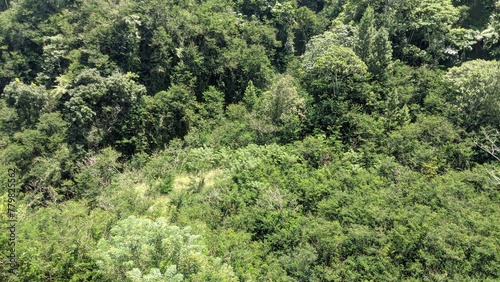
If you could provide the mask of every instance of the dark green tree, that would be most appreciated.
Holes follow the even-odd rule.
[[[18,129],[25,128],[32,128],[38,121],[41,114],[49,112],[53,109],[54,101],[44,87],[35,85],[36,84],[26,85],[17,79],[6,86],[3,92],[2,98],[6,101],[6,105],[11,108],[15,109],[17,118],[16,125]]]
[[[73,81],[66,97],[67,101],[64,103],[65,119],[70,123],[71,141],[95,150],[108,146],[114,146],[122,152],[129,155],[133,153],[136,145],[134,140],[137,133],[132,123],[132,116],[137,107],[141,98],[146,92],[145,87],[132,80],[137,77],[131,73],[125,74],[115,73],[108,77],[102,77],[96,69],[90,69],[83,72]]]
[[[166,91],[160,91],[152,97],[148,96],[143,96],[138,112],[136,128],[141,150],[149,152],[165,148],[172,139],[184,137],[192,126],[195,119],[196,98],[184,85],[173,85]],[[220,101],[220,93],[213,88],[208,98],[214,100],[212,106],[214,110],[218,110],[220,115],[221,106]],[[207,111],[206,114],[211,115],[217,113],[211,113]]]

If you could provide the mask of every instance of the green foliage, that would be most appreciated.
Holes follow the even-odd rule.
[[[320,37],[312,39],[303,59],[303,67],[306,73],[306,77],[310,82],[310,92],[316,95],[332,95],[335,97],[339,96],[352,89],[354,82],[362,80],[367,71],[367,67],[356,55],[350,48],[337,45],[330,45],[331,41],[326,33],[324,38]]]
[[[145,94],[145,87],[133,81],[134,75],[129,73],[127,74],[116,73],[106,78],[102,77],[96,69],[89,69],[77,76],[68,91],[68,96],[67,100],[64,104],[65,112],[65,118],[70,124],[70,130],[73,135],[69,137],[71,141],[84,146],[95,150],[107,146],[115,146],[121,151],[129,154],[135,151],[134,132],[130,117],[136,109],[142,95]]]
[[[75,175],[75,186],[74,196],[80,198],[84,198],[90,201],[94,200],[101,192],[104,189],[110,185],[112,180],[113,176],[120,172],[122,166],[118,161],[120,154],[109,147],[104,149],[98,154],[89,156],[83,159],[78,165],[78,171]]]
[[[446,38],[446,33],[450,32],[453,26],[458,19],[459,11],[457,8],[452,5],[451,1],[446,0],[444,1],[423,1],[417,6],[413,12],[414,21],[410,24],[410,28],[417,30],[420,34],[422,40],[428,44],[426,51],[434,56],[438,59],[443,58],[441,52],[445,51],[445,46],[443,46],[443,42]]]
[[[402,163],[414,169],[418,169],[423,173],[432,175],[442,171],[449,166],[456,168],[467,168],[471,155],[471,151],[470,144],[464,143],[458,143],[460,139],[460,131],[455,128],[451,123],[442,117],[429,116],[431,117],[419,117],[416,123],[406,125],[399,130],[392,133],[387,141],[390,152]]]
[[[68,62],[67,56],[68,54],[68,48],[67,43],[62,34],[58,34],[54,36],[48,36],[44,38],[43,55],[43,73],[42,71],[36,79],[43,82],[47,85],[51,85],[52,79],[60,75],[64,72],[64,67]]]
[[[224,112],[224,96],[221,92],[216,90],[214,87],[210,87],[207,91],[203,92],[203,97],[204,107],[201,111],[201,117],[205,120],[212,120],[217,121],[221,119]]]
[[[486,44],[485,45],[488,49],[492,49],[491,53],[498,57],[499,53],[498,43],[500,42],[500,2],[496,1],[492,14],[491,14],[487,28],[478,35],[476,35],[479,39],[483,39]]]
[[[391,43],[389,40],[389,34],[385,28],[383,27],[377,30],[375,26],[375,20],[373,7],[369,6],[365,11],[359,25],[357,41],[355,47],[356,52],[361,59],[366,63],[370,72],[377,76],[380,76],[384,73],[391,62],[392,56],[392,48]]]
[[[345,126],[344,115],[346,115],[352,105],[356,103],[366,103],[367,93],[362,85],[367,79],[368,69],[365,63],[350,48],[331,43],[337,41],[331,32],[327,32],[323,35],[315,37],[308,43],[308,47],[306,52],[303,56],[303,68],[305,73],[302,80],[306,90],[312,95],[313,99],[309,108],[312,108],[310,117],[313,123],[316,127],[329,133],[332,133]]]
[[[356,46],[357,41],[356,34],[358,32],[356,28],[350,25],[344,24],[336,20],[337,21],[332,22],[332,26],[329,31],[325,32],[324,34],[327,40],[332,40],[332,44],[341,45],[345,47],[348,47],[354,50]],[[326,47],[328,46],[323,46]]]
[[[356,47],[356,51],[359,57],[366,62],[372,62],[374,54],[375,38],[376,34],[374,12],[373,7],[369,6],[365,11],[359,25],[358,32],[358,41]]]
[[[452,94],[449,99],[454,105],[453,111],[461,124],[465,126],[470,130],[476,130],[481,126],[498,124],[500,121],[500,95],[498,91],[499,85],[500,65],[498,61],[475,60],[464,63],[462,66],[449,69],[446,78],[448,88]]]
[[[276,78],[268,92],[263,93],[261,100],[255,112],[256,116],[252,122],[253,126],[261,138],[265,140],[269,138],[273,135],[279,137],[282,141],[292,140],[296,138],[301,128],[301,124],[304,119],[306,114],[305,109],[305,99],[300,96],[296,86],[297,84],[291,76],[286,75],[281,77]]]
[[[0,281],[471,281],[497,281],[500,277],[500,220],[498,126],[500,122],[499,71],[499,0],[386,1],[382,0],[297,0],[285,1],[247,0],[230,1],[96,0],[0,1],[0,207],[0,220],[7,223],[8,183],[12,183],[11,169],[16,169],[17,246],[18,276],[8,276],[8,257],[0,257]],[[0,250],[9,253],[9,232],[0,232]]]
[[[151,156],[151,157],[145,165],[143,170],[146,182],[152,192],[168,193],[172,190],[173,186],[174,177],[176,173],[180,173],[185,167],[187,159],[187,152],[179,147],[182,145],[177,142],[172,142],[167,150],[161,151],[157,154]]]
[[[296,25],[294,29],[294,47],[296,54],[301,55],[305,52],[307,42],[309,41],[311,37],[321,33],[322,27],[317,15],[309,9],[305,7],[299,7],[295,13],[295,17]]]
[[[2,139],[7,138],[10,136],[19,129],[16,125],[17,115],[16,110],[12,108],[8,107],[6,101],[2,99],[1,101],[0,99],[0,131],[2,138]]]
[[[221,123],[221,125],[213,129],[211,133],[206,136],[205,143],[198,143],[200,146],[205,144],[211,147],[226,147],[237,148],[246,146],[249,144],[256,143],[259,139],[250,115],[245,106],[240,103],[238,104],[230,104],[226,110],[226,117]]]
[[[223,264],[218,260],[205,255],[204,246],[200,244],[199,236],[193,235],[189,228],[181,228],[169,224],[163,217],[153,221],[132,216],[118,222],[111,230],[109,238],[100,240],[96,250],[93,256],[95,257],[104,281],[126,280],[131,281],[151,281],[148,279],[156,279],[153,281],[180,281],[184,279],[196,281],[236,281],[231,268]],[[143,276],[142,272],[149,273]]]
[[[110,28],[107,40],[104,46],[101,47],[106,54],[108,54],[113,61],[119,62],[119,65],[125,72],[137,70],[141,63],[139,55],[139,51],[141,39],[141,35],[138,31],[142,24],[140,17],[133,14],[131,15],[124,16],[120,19],[116,20]]]
[[[34,193],[33,204],[39,205],[38,197],[42,202],[46,200],[57,201],[71,196],[71,192],[67,191],[65,187],[62,187],[74,168],[75,157],[71,155],[71,150],[65,141],[67,125],[58,112],[42,114],[35,129],[28,129],[15,133],[11,140],[7,141],[2,151],[0,152],[3,157],[2,161],[4,165],[16,167],[21,173],[19,182],[23,184],[22,190]]]
[[[3,97],[8,107],[15,109],[17,120],[15,120],[17,129],[26,128],[32,128],[37,123],[38,119],[42,113],[51,112],[53,100],[44,88],[33,84],[27,85],[18,80],[12,82],[4,88]]]
[[[375,74],[379,74],[384,73],[391,64],[392,58],[392,48],[391,43],[389,40],[389,35],[386,29],[382,27],[377,31],[376,36],[374,42],[374,46],[375,52],[373,60],[375,65],[373,66],[371,72]]]
[[[195,97],[184,85],[174,85],[167,91],[162,91],[154,95],[154,97],[146,96],[142,99],[139,111],[139,121],[136,129],[139,133],[141,145],[141,149],[147,152],[162,149],[167,145],[169,141],[175,138],[180,138],[186,135],[191,127],[194,120]],[[212,97],[207,98],[212,100],[211,109],[220,110],[221,97],[216,96],[221,94],[213,91],[206,93]],[[209,114],[205,108],[206,115]]]
[[[499,3],[495,0],[486,0],[476,1],[461,0],[457,1],[453,1],[454,5],[459,4],[464,6],[461,7],[466,7],[466,9],[463,21],[465,26],[476,30],[480,30],[487,26],[489,17],[491,18],[493,13],[495,9],[495,3]]]
[[[253,110],[257,103],[260,95],[260,91],[256,88],[251,80],[250,80],[245,90],[243,101],[248,110]]]
[[[476,176],[455,173],[427,178],[428,170],[422,174],[411,171],[390,159],[383,159],[368,169],[361,166],[362,155],[354,152],[341,153],[340,158],[330,155],[330,162],[318,169],[305,170],[301,165],[302,159],[277,146],[250,146],[233,153],[224,176],[214,187],[201,190],[199,194],[184,194],[182,203],[178,208],[180,213],[187,212],[193,221],[201,219],[213,225],[215,234],[226,232],[222,237],[227,238],[213,246],[215,252],[227,253],[230,247],[232,255],[228,260],[233,264],[250,270],[259,265],[254,257],[239,260],[242,251],[251,248],[253,255],[261,253],[260,246],[267,246],[271,252],[265,258],[269,268],[263,268],[257,277],[266,277],[278,274],[300,280],[305,277],[359,279],[367,277],[389,279],[426,279],[432,277],[470,277],[469,266],[485,259],[495,262],[497,256],[487,258],[478,248],[466,245],[478,238],[452,231],[462,225],[462,216],[475,216],[466,211],[473,208],[466,203],[478,199],[473,185],[467,183]],[[234,234],[233,230],[241,230],[241,235],[250,247],[243,248],[227,235]],[[493,269],[483,269],[480,274],[471,274],[479,279],[492,274]],[[472,261],[465,259],[467,253],[482,259]],[[488,212],[483,219],[494,217],[493,209]],[[201,205],[201,211],[195,211],[194,205]],[[495,204],[490,201],[489,207],[494,209]],[[322,148],[319,138],[317,148]],[[452,216],[459,210],[463,211],[458,215]],[[316,148],[307,143],[308,148]],[[485,202],[490,197],[484,195]]]
[[[106,211],[96,209],[89,213],[84,203],[70,201],[56,206],[51,206],[35,211],[31,211],[23,206],[18,206],[17,242],[16,247],[19,262],[18,277],[19,281],[32,281],[53,279],[57,280],[80,281],[98,281],[101,277],[95,272],[96,265],[91,256],[92,250],[96,247],[98,239],[109,231],[115,218]]]

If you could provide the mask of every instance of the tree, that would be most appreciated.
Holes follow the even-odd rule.
[[[391,43],[389,40],[389,35],[387,31],[383,26],[377,32],[375,37],[374,44],[374,50],[375,50],[373,58],[373,62],[371,66],[370,72],[374,74],[379,76],[384,74],[390,66],[392,59],[392,48]]]
[[[332,26],[329,31],[323,33],[325,37],[332,41],[332,44],[340,45],[355,50],[358,43],[357,33],[357,29],[353,26],[348,24],[344,24],[337,20],[332,21]]]
[[[453,105],[453,111],[459,123],[464,125],[469,130],[477,130],[481,126],[500,124],[500,93],[498,90],[500,86],[500,62],[496,61],[487,61],[478,59],[466,62],[460,66],[449,69],[445,78],[448,88],[453,95],[448,96]]]
[[[375,26],[375,20],[373,7],[369,6],[365,11],[359,25],[358,32],[358,36],[355,49],[358,56],[367,64],[369,71],[378,77],[382,76],[384,72],[391,62],[392,56],[392,47],[389,38],[389,34],[385,28],[383,27],[377,30]]]
[[[0,134],[0,140],[5,138],[6,139],[10,138],[15,132],[19,130],[19,128],[17,125],[17,114],[15,109],[11,108],[6,105],[6,101],[4,99],[0,99]]]
[[[31,210],[24,205],[19,205],[17,228],[18,240],[16,246],[18,263],[17,280],[4,279],[7,281],[34,281],[61,280],[92,281],[101,280],[96,270],[97,266],[90,253],[97,245],[97,238],[108,232],[110,227],[116,219],[114,215],[101,209],[89,210],[87,206],[81,202],[68,201],[57,205],[53,205],[35,210]]]
[[[310,117],[315,125],[322,130],[332,132],[343,126],[343,120],[350,107],[360,103],[364,104],[366,99],[362,85],[367,79],[368,68],[364,62],[350,48],[331,43],[337,41],[332,33],[326,31],[324,35],[313,37],[307,46],[306,51],[302,57],[304,73],[302,80],[306,90],[311,94],[314,99]]]
[[[198,235],[192,235],[190,227],[180,228],[170,224],[163,218],[159,218],[155,221],[131,216],[118,222],[111,230],[109,238],[104,238],[100,240],[93,255],[97,262],[104,281],[112,281],[129,279],[133,281],[150,281],[147,277],[156,277],[157,281],[181,281],[184,279],[198,281],[237,281],[231,268],[220,261],[205,254],[205,249]]]
[[[498,144],[500,140],[500,133],[497,129],[494,133],[490,134],[485,131],[484,135],[487,141],[487,143],[482,143],[476,142],[474,143],[482,149],[482,150],[486,152],[492,157],[496,160],[500,162],[500,148]],[[490,170],[489,173],[491,177],[494,185],[498,185],[500,189],[500,169],[496,168],[498,169]]]
[[[195,113],[194,113],[196,102],[195,97],[189,89],[183,85],[173,85],[166,91],[157,92],[154,97],[144,96],[141,102],[137,118],[139,121],[136,127],[140,142],[141,150],[152,151],[164,148],[172,139],[184,137],[189,131],[195,119]],[[220,111],[221,105],[221,97],[219,92],[213,90],[208,92],[206,99],[214,99],[214,102],[211,106]]]
[[[213,131],[207,138],[206,144],[212,147],[225,147],[236,148],[243,147],[258,141],[257,134],[255,127],[252,123],[253,120],[251,114],[241,102],[237,104],[231,104],[227,106],[225,114],[225,119],[221,122],[220,126],[216,127]]]
[[[209,120],[218,121],[222,118],[224,111],[224,94],[216,89],[211,85],[208,90],[203,93],[203,107],[201,115],[205,122]]]
[[[53,106],[53,100],[43,86],[38,86],[34,84],[27,85],[17,80],[15,80],[5,87],[2,97],[6,102],[7,106],[15,109],[18,120],[16,122],[17,129],[26,128],[32,128],[37,122],[40,115],[51,111]]]
[[[295,83],[294,78],[288,75],[283,75],[276,78],[271,86],[269,91],[264,93],[260,104],[256,112],[257,116],[254,119],[253,124],[256,130],[261,134],[271,133],[284,141],[296,138],[301,124],[305,117],[305,99],[300,96]]]
[[[67,124],[58,112],[53,112],[40,115],[39,121],[33,129],[26,129],[15,133],[6,145],[0,152],[2,156],[2,161],[7,165],[16,167],[20,173],[19,183],[23,183],[22,191],[29,193],[27,198],[30,198],[34,206],[42,204],[46,201],[57,202],[71,197],[71,193],[65,190],[64,184],[70,177],[74,166],[73,162],[76,158],[71,155],[70,148],[66,142],[67,131]]]
[[[297,55],[301,55],[305,52],[305,48],[307,43],[311,37],[320,33],[322,28],[317,15],[307,7],[301,7],[296,10],[295,16],[296,24],[294,28],[294,40],[295,52]]]
[[[307,50],[303,56],[303,67],[305,71],[311,94],[316,95],[323,96],[323,95],[336,97],[344,95],[351,91],[355,81],[362,81],[367,72],[366,64],[349,48],[338,45],[330,45],[331,40],[328,33],[320,37],[314,37],[308,44]]]
[[[109,54],[112,60],[116,61],[125,72],[130,72],[139,70],[141,60],[139,52],[141,37],[139,30],[142,23],[140,17],[133,14],[125,16],[121,19],[117,20],[111,28],[108,37],[103,45],[104,53]]]
[[[492,49],[492,54],[498,56],[500,53],[500,49],[499,45],[500,39],[500,1],[497,0],[487,26],[486,29],[476,36],[477,37],[485,42],[485,47],[488,49]]]
[[[73,134],[71,137],[72,142],[84,145],[95,150],[107,146],[116,146],[122,153],[131,154],[134,152],[136,145],[134,141],[135,129],[131,123],[132,121],[131,117],[137,107],[141,97],[146,91],[145,87],[137,83],[133,79],[137,77],[130,73],[127,74],[115,73],[106,78],[102,77],[98,71],[94,69],[89,69],[84,71],[76,77],[71,86],[66,97],[67,101],[64,103],[65,111],[65,118],[70,124],[70,130]]]
[[[243,100],[244,105],[246,106],[249,111],[253,110],[257,103],[260,95],[259,91],[254,85],[252,81],[250,80],[245,90]]]
[[[388,151],[392,155],[402,164],[426,174],[434,175],[439,172],[443,172],[446,168],[450,167],[460,169],[468,168],[472,153],[469,142],[461,141],[460,135],[461,131],[452,123],[442,116],[426,116],[420,115],[416,122],[404,125],[398,130],[393,131],[385,140]]]
[[[43,56],[43,72],[39,73],[37,77],[38,80],[43,82],[47,86],[52,85],[57,77],[63,74],[65,68],[69,61],[66,57],[68,54],[68,50],[69,48],[67,43],[68,39],[65,39],[62,34],[59,34],[55,36],[48,36],[44,37]]]
[[[376,34],[374,12],[373,7],[369,6],[365,11],[359,25],[358,32],[358,39],[355,50],[358,55],[369,67],[373,67],[372,64],[374,55],[375,47],[375,40]]]
[[[226,104],[240,102],[243,98],[245,89],[250,79],[256,87],[261,89],[268,86],[269,79],[272,75],[272,73],[269,59],[263,46],[259,45],[254,45],[246,46],[241,43],[239,43],[224,53],[223,60],[225,70],[221,80],[225,86],[226,100]]]
[[[273,17],[273,21],[277,29],[277,34],[276,36],[279,41],[281,41],[281,46],[277,48],[276,53],[275,60],[278,70],[282,71],[285,70],[288,63],[291,59],[295,53],[294,38],[294,34],[293,32],[294,28],[297,24],[295,19],[296,17],[295,15],[296,7],[293,6],[294,2],[288,1],[281,3],[277,1],[270,11]]]
[[[113,177],[121,171],[123,165],[117,160],[121,157],[119,153],[108,147],[100,151],[98,154],[85,157],[85,158],[77,163],[77,168],[74,174],[74,185],[70,191],[72,199],[73,198],[85,199],[93,204],[101,192],[111,184]]]
[[[419,64],[423,63],[436,64],[450,60],[455,62],[459,52],[464,46],[455,46],[452,41],[451,33],[457,26],[459,20],[460,12],[459,8],[454,6],[451,0],[446,0],[434,1],[426,0],[424,1],[411,1],[408,5],[404,5],[408,10],[403,14],[398,15],[400,28],[405,33],[404,37],[407,43],[403,42],[402,47],[403,55],[413,64]],[[453,41],[463,41],[455,39]],[[404,19],[405,15],[408,19]]]

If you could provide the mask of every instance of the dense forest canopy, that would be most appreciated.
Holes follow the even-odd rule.
[[[3,223],[15,218],[15,226],[7,225],[0,234],[2,281],[500,281],[500,0],[289,0],[0,0],[0,214]]]

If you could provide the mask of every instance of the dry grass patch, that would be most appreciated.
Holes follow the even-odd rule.
[[[173,191],[175,192],[183,190],[188,188],[191,183],[193,179],[192,175],[188,174],[180,174],[175,177],[173,187]],[[203,187],[210,187],[214,185],[215,184],[215,180],[217,176],[222,174],[223,172],[222,170],[217,168],[209,171],[204,175],[204,178]],[[198,177],[194,179],[198,184],[201,179],[200,177],[199,177]]]

